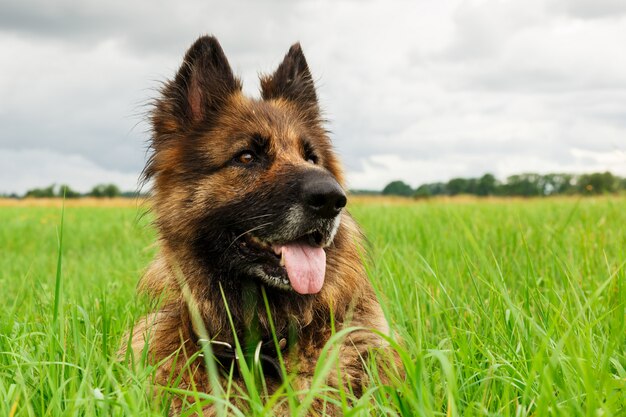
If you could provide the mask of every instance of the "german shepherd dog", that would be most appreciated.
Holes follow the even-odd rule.
[[[165,83],[151,113],[152,130],[151,155],[144,172],[146,178],[153,181],[153,208],[160,239],[160,251],[140,282],[140,288],[161,303],[157,311],[139,320],[129,338],[135,358],[147,353],[147,361],[158,366],[156,383],[201,392],[212,392],[212,372],[217,372],[222,385],[228,380],[245,387],[239,362],[248,359],[261,365],[264,384],[270,394],[287,379],[294,389],[305,391],[310,385],[323,348],[334,333],[348,326],[358,327],[337,344],[339,369],[327,374],[326,383],[339,389],[348,387],[358,396],[368,379],[365,365],[375,352],[389,351],[385,336],[389,329],[362,263],[361,233],[345,208],[347,202],[342,171],[322,119],[312,76],[299,43],[292,46],[273,75],[261,76],[261,99],[246,98],[216,37],[202,36],[188,50],[174,79]],[[211,367],[201,353],[208,345],[216,361]],[[185,399],[174,399],[174,410],[179,410]],[[204,414],[211,415],[216,411],[209,403]],[[275,414],[288,414],[278,404]],[[320,404],[313,402],[311,413]],[[327,407],[325,412],[339,413]]]

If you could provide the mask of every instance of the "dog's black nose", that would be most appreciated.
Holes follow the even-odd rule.
[[[305,181],[302,187],[302,194],[304,202],[309,210],[310,210],[316,215],[325,218],[332,218],[339,214],[342,208],[346,206],[347,200],[345,193],[335,179],[329,176],[315,176]]]

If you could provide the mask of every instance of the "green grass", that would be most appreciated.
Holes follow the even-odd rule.
[[[566,199],[495,202],[445,202],[384,206],[375,203],[350,207],[370,240],[370,276],[381,297],[386,314],[403,341],[401,350],[407,373],[405,382],[389,388],[377,382],[345,415],[502,416],[625,416],[626,408],[626,198]],[[0,313],[0,416],[50,416],[167,415],[167,408],[147,394],[151,369],[133,371],[117,362],[115,355],[124,333],[138,317],[147,311],[147,302],[134,294],[137,280],[155,252],[155,233],[136,208],[65,208],[61,267],[58,273],[61,210],[56,208],[4,208],[0,208],[0,284],[4,303]],[[251,395],[250,414],[263,415],[263,400]],[[310,395],[323,395],[323,385],[313,389]],[[288,391],[294,411],[298,405],[293,393]],[[57,281],[60,295],[54,300]]]

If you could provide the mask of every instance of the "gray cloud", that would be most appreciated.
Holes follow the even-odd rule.
[[[626,3],[620,0],[598,0],[594,1],[586,0],[551,0],[548,7],[553,11],[573,17],[584,19],[615,18],[620,16],[626,14]]]
[[[299,2],[276,1],[269,5],[258,2],[248,2],[236,1],[226,2],[193,0],[184,2],[150,1],[145,0],[133,2],[115,0],[104,2],[92,0],[78,2],[73,0],[60,0],[53,2],[42,0],[27,0],[18,2],[5,2],[1,5],[0,26],[3,30],[16,33],[33,40],[54,38],[66,41],[74,45],[89,47],[105,39],[117,40],[134,53],[143,55],[151,53],[180,56],[191,40],[206,32],[219,34],[232,53],[245,54],[258,48],[266,49],[281,40],[278,36],[304,16],[298,14]]]

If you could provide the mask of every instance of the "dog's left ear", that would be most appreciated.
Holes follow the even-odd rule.
[[[292,102],[308,115],[315,118],[319,118],[319,108],[314,83],[307,63],[300,44],[296,43],[290,48],[283,61],[272,75],[261,77],[261,97],[266,100],[283,98]]]

